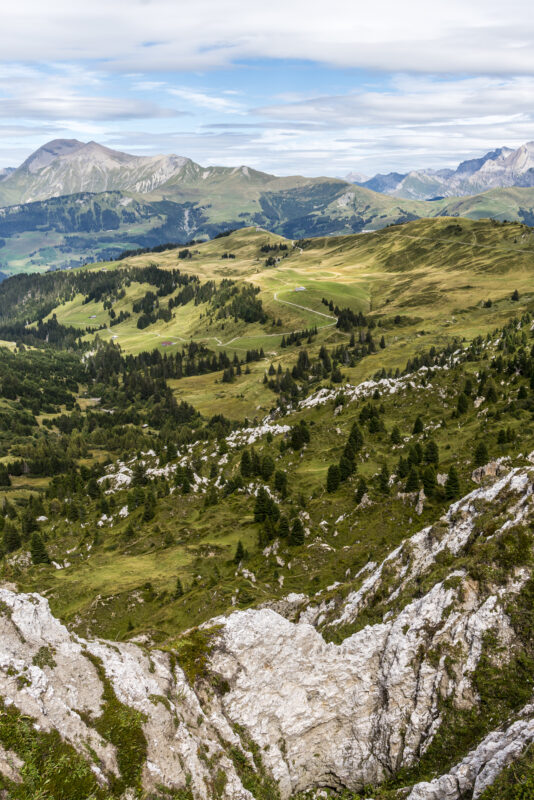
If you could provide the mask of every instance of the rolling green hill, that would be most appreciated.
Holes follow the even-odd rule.
[[[97,260],[115,258],[124,250],[150,247],[165,243],[208,239],[228,229],[259,226],[291,239],[359,233],[421,218],[456,216],[477,219],[516,220],[530,225],[533,221],[534,189],[525,188],[495,189],[473,197],[449,198],[433,202],[400,199],[333,178],[276,177],[244,166],[234,168],[204,167],[179,156],[137,157],[103,148],[95,143],[59,140],[44,146],[0,182],[0,248],[0,271],[7,274],[71,267]]]

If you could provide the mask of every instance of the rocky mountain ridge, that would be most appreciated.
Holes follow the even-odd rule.
[[[468,196],[479,194],[495,188],[520,187],[534,187],[534,142],[530,141],[516,149],[504,147],[488,152],[482,157],[464,161],[455,169],[429,170],[413,170],[407,173],[394,172],[386,174],[378,174],[368,179],[362,179],[352,173],[346,176],[347,180],[374,191],[401,198],[417,200],[432,200],[439,197]]]

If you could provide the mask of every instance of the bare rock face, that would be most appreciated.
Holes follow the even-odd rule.
[[[534,469],[513,470],[490,487],[479,488],[454,505],[440,522],[417,533],[389,555],[383,563],[361,573],[361,587],[348,594],[341,607],[325,604],[320,613],[310,607],[300,614],[300,622],[292,622],[272,608],[242,610],[212,621],[206,674],[192,686],[180,665],[180,655],[133,644],[85,640],[70,633],[51,613],[45,598],[0,588],[0,698],[31,719],[38,730],[54,730],[81,753],[93,752],[92,770],[103,784],[120,771],[120,744],[105,737],[99,724],[111,694],[118,703],[138,713],[147,747],[140,777],[146,790],[190,788],[196,799],[253,800],[235,756],[239,751],[251,770],[261,770],[251,751],[262,754],[263,777],[276,781],[282,800],[299,791],[323,788],[359,790],[365,784],[379,782],[403,766],[415,764],[441,724],[441,701],[446,697],[458,707],[470,708],[477,698],[471,681],[489,631],[505,653],[514,648],[515,634],[504,608],[530,575],[524,567],[512,574],[508,586],[485,592],[460,569],[452,570],[421,596],[410,594],[410,585],[431,569],[440,553],[459,554],[473,532],[476,521],[488,506],[504,508],[502,530],[527,523],[531,517]],[[410,800],[454,800],[477,797],[496,775],[534,739],[534,707],[528,705],[508,726],[491,734],[446,775],[411,789]],[[379,586],[387,608],[381,622],[358,629],[358,612],[371,602]],[[0,772],[16,782],[22,766],[17,755],[0,749]],[[355,625],[340,645],[326,641],[318,625],[328,632]],[[302,595],[293,597],[299,608],[307,601]]]

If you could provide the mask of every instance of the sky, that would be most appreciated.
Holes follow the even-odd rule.
[[[142,155],[173,152],[206,165],[247,165],[276,174],[335,175],[449,167],[502,145],[513,147],[534,139],[534,11],[527,0],[449,0],[445,2],[373,0],[96,0],[19,0],[4,4],[0,32],[0,167],[16,166],[36,148],[53,138],[75,138]]]

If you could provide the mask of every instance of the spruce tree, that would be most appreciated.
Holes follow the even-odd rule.
[[[238,564],[244,559],[245,553],[243,545],[240,539],[237,544],[237,545],[234,557],[234,561],[237,565]]]
[[[433,464],[428,464],[422,471],[422,481],[425,494],[430,498],[437,488],[437,479],[436,472],[435,468]]]
[[[466,413],[469,407],[469,399],[466,394],[463,392],[459,394],[457,402],[457,414],[462,415]]]
[[[412,466],[408,474],[407,480],[405,486],[405,492],[409,493],[418,492],[420,487],[419,486],[419,480],[417,470]]]
[[[288,481],[286,472],[282,470],[276,470],[274,478],[274,486],[275,490],[281,494],[281,496],[285,498],[287,495],[287,487]]]
[[[272,458],[268,453],[263,458],[261,462],[261,476],[265,481],[269,481],[274,471],[275,466],[274,462]]]
[[[247,478],[251,476],[252,472],[252,466],[251,459],[249,451],[246,448],[241,455],[240,467],[240,471],[243,478]]]
[[[286,516],[281,516],[279,523],[278,531],[278,535],[282,538],[288,538],[290,531],[289,522]]]
[[[486,444],[484,441],[480,441],[475,449],[473,462],[475,467],[480,467],[487,463],[489,459],[488,449]]]
[[[400,456],[396,472],[398,477],[401,479],[406,478],[410,470],[409,464],[407,460],[401,456]]]
[[[359,451],[362,448],[364,441],[363,435],[360,428],[355,421],[352,426],[351,431],[349,437],[349,441],[355,453]]]
[[[46,548],[42,539],[38,532],[34,532],[31,538],[30,545],[30,549],[32,561],[34,565],[43,564],[49,564],[50,560]]]
[[[180,578],[178,577],[177,576],[176,581],[174,594],[174,598],[177,599],[183,596],[184,592],[182,583]]]
[[[256,522],[263,522],[267,516],[270,498],[265,488],[264,487],[260,487],[257,492],[254,510],[254,518]]]
[[[341,479],[340,470],[338,464],[334,464],[329,466],[327,474],[327,478],[326,487],[329,493],[336,491],[339,486]]]
[[[289,539],[289,544],[292,546],[300,546],[304,544],[304,528],[302,523],[300,519],[296,518],[293,523],[291,529]]]
[[[417,416],[417,417],[414,423],[413,431],[413,435],[417,435],[422,433],[424,429],[423,422],[421,416]]]
[[[437,467],[439,463],[439,449],[437,444],[434,439],[430,439],[427,443],[424,452],[424,461],[428,464],[433,464]]]
[[[14,526],[10,523],[6,523],[3,536],[3,547],[6,553],[11,553],[21,547],[21,536]]]
[[[460,485],[458,473],[456,467],[452,465],[448,473],[447,479],[445,485],[445,494],[447,499],[450,500],[457,498],[460,494]]]
[[[389,493],[389,470],[387,464],[384,462],[378,477],[378,485],[381,492],[385,494]]]
[[[397,425],[395,425],[392,430],[391,432],[390,439],[393,445],[400,445],[402,440],[401,436],[400,431]]]
[[[0,463],[0,487],[7,487],[11,486],[11,480],[7,469],[4,463]]]

